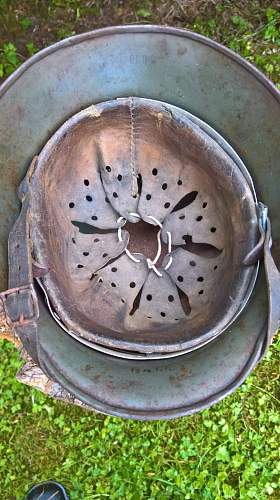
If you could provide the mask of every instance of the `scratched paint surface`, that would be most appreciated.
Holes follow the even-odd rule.
[[[152,28],[147,34],[143,28],[133,28],[102,31],[99,36],[83,34],[77,42],[66,41],[57,50],[36,56],[26,71],[19,70],[18,78],[7,81],[1,91],[0,138],[0,167],[3,195],[0,202],[0,287],[5,289],[7,276],[6,242],[8,233],[18,211],[15,188],[23,177],[30,161],[57,127],[69,116],[90,104],[118,97],[132,95],[162,100],[186,109],[204,120],[218,130],[240,153],[255,182],[259,199],[269,204],[277,257],[279,252],[280,221],[278,216],[279,146],[277,135],[279,128],[279,97],[255,75],[241,64],[213,46],[207,45],[200,39],[170,30]],[[69,352],[66,358],[62,342],[63,336],[56,333],[56,326],[50,323],[42,306],[40,330],[42,345],[42,360],[65,385],[74,390],[73,363],[77,362],[76,374],[80,388],[75,390],[84,392],[84,398],[105,410],[118,414],[157,418],[161,411],[173,417],[179,405],[184,414],[191,405],[199,404],[201,398],[208,401],[231,389],[231,384],[253,367],[259,355],[258,337],[264,325],[266,306],[263,290],[263,279],[261,276],[250,306],[231,330],[231,335],[210,346],[196,356],[168,361],[157,370],[157,362],[142,367],[140,372],[133,366],[117,361],[111,362],[96,353],[84,352],[82,346],[74,345],[71,339],[66,340]]]

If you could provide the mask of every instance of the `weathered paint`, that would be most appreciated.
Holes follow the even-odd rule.
[[[0,219],[0,289],[5,289],[7,284],[7,237],[19,208],[15,188],[23,177],[32,158],[39,151],[50,136],[66,118],[89,105],[118,97],[133,95],[165,101],[187,110],[204,120],[223,135],[241,156],[253,178],[259,199],[268,206],[272,223],[276,260],[280,260],[280,220],[279,215],[280,101],[279,92],[258,70],[226,48],[199,35],[178,29],[150,26],[126,26],[99,30],[63,41],[35,55],[8,79],[0,89],[0,170],[1,180]],[[88,349],[64,333],[50,317],[45,305],[41,303],[39,331],[40,347],[39,355],[44,369],[78,398],[105,413],[141,419],[169,418],[195,412],[214,403],[233,391],[246,377],[261,357],[267,318],[267,306],[263,272],[261,272],[250,304],[228,332],[215,342],[197,352],[168,360],[139,362],[115,359]]]

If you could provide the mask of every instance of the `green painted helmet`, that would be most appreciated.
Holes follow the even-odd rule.
[[[238,387],[262,357],[279,325],[280,317],[280,278],[271,253],[273,227],[273,251],[276,262],[280,257],[280,224],[278,215],[279,181],[279,92],[259,71],[226,48],[201,36],[184,30],[152,26],[125,26],[104,29],[70,38],[36,54],[9,78],[0,89],[0,163],[1,181],[0,228],[1,234],[0,259],[1,279],[0,318],[19,338],[27,352],[46,374],[87,405],[105,413],[139,419],[171,418],[196,412],[215,403]]]

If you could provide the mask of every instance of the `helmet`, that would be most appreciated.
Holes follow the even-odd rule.
[[[136,418],[168,418],[197,411],[224,397],[241,383],[264,353],[279,325],[280,315],[280,278],[271,254],[271,219],[277,235],[277,182],[270,177],[279,175],[276,163],[278,143],[276,139],[279,101],[277,90],[255,69],[223,47],[196,34],[172,28],[135,26],[104,29],[63,41],[35,56],[2,85],[0,131],[4,138],[0,159],[4,179],[1,223],[2,239],[1,264],[4,274],[1,286],[5,289],[5,271],[9,266],[9,289],[0,295],[3,320],[17,333],[26,349],[43,371],[82,401],[102,412]],[[12,229],[12,223],[16,215],[15,188],[23,177],[18,192],[23,207]],[[7,267],[5,242],[9,232],[9,258]],[[54,72],[48,74],[50,63]]]
[[[258,220],[256,201],[249,176],[209,134],[191,120],[185,111],[161,102],[138,98],[113,100],[87,108],[69,119],[48,142],[28,174],[30,203],[30,225],[33,259],[45,272],[41,282],[54,312],[72,335],[93,348],[107,347],[112,355],[136,357],[162,357],[193,350],[212,340],[228,327],[247,301],[256,277],[256,260],[248,266],[244,261],[257,244]]]

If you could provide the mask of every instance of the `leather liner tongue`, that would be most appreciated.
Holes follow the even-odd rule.
[[[95,234],[85,234],[81,233],[77,230],[74,230],[68,242],[68,261],[69,271],[74,280],[81,282],[85,281],[85,285],[88,286],[93,276],[99,269],[107,264],[110,260],[114,259],[124,252],[129,240],[129,235],[127,231],[123,231],[123,241],[118,240],[117,232],[105,234],[98,233],[98,229]]]
[[[221,274],[225,268],[226,262],[224,252],[214,257],[210,257],[197,255],[182,248],[177,248],[172,254],[172,266],[166,271],[172,280],[183,293],[187,296],[190,307],[190,317],[202,311],[205,306],[211,310],[211,307],[215,305],[220,294],[220,286]],[[163,265],[166,264],[164,260]]]
[[[165,243],[167,242],[167,231],[171,232],[173,245],[179,245],[183,244],[187,237],[191,235],[193,243],[199,243],[211,245],[220,250],[224,248],[225,242],[225,229],[218,203],[213,196],[210,196],[203,192],[198,192],[194,191],[188,194],[190,203],[186,206],[180,209],[180,203],[178,208],[166,217],[163,225],[162,238]]]

